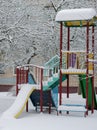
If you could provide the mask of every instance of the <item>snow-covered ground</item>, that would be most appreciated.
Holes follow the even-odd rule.
[[[67,113],[63,113],[60,115],[58,117],[56,111],[53,110],[51,114],[47,114],[49,113],[45,111],[44,113],[43,113],[38,112],[36,113],[33,106],[32,105],[30,101],[29,104],[29,111],[28,113],[24,110],[20,117],[18,119],[2,117],[3,112],[7,110],[12,104],[14,101],[16,97],[11,94],[13,93],[7,92],[2,92],[4,93],[0,93],[0,130],[65,130],[63,129],[72,130],[97,130],[97,111],[95,110],[94,114],[91,114],[91,112],[89,112],[89,115],[85,118],[83,113],[73,112],[75,113],[69,113],[69,115],[65,114]],[[77,96],[76,95],[73,96],[76,100]]]

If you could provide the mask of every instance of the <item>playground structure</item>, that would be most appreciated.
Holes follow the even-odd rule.
[[[59,85],[60,90],[59,95],[60,93],[60,105],[62,104],[62,100],[61,102],[62,96],[62,75],[65,74],[67,75],[67,98],[69,98],[69,75],[72,74],[77,74],[81,77],[82,75],[86,75],[85,76],[84,78],[86,79],[85,86],[86,94],[85,92],[86,101],[86,105],[87,113],[86,113],[88,116],[89,102],[89,79],[91,76],[91,92],[91,96],[92,100],[91,105],[92,114],[94,111],[94,65],[88,61],[90,60],[88,59],[93,59],[94,57],[94,32],[96,16],[96,13],[94,9],[90,8],[91,9],[77,9],[65,10],[59,11],[57,15],[56,16],[56,21],[60,23],[60,87]],[[72,51],[70,47],[70,28],[73,27],[86,27],[86,47],[84,51],[76,50],[78,51]],[[67,27],[67,50],[65,51],[61,50],[63,49],[63,27],[64,25],[66,29]],[[89,30],[92,29],[92,40],[91,53],[90,51],[89,44],[90,46],[89,39]],[[64,61],[63,56],[64,58],[63,54],[65,54],[66,60],[65,60],[66,62],[63,67],[63,62],[61,61]],[[84,59],[84,66],[80,64],[82,63],[79,62],[83,62],[83,57]],[[82,85],[81,82],[80,85]],[[81,56],[81,61],[80,59]],[[84,79],[79,79],[82,80]]]
[[[28,83],[33,85],[35,84],[37,86],[35,90],[31,95],[30,98],[33,104],[36,108],[37,111],[37,107],[40,106],[40,110],[42,113],[43,109],[43,106],[47,106],[48,107],[49,105],[49,112],[50,114],[50,110],[52,106],[55,107],[57,107],[58,103],[58,92],[59,76],[59,60],[60,62],[59,56],[56,55],[45,64],[44,63],[44,67],[33,65],[31,64],[17,67],[17,80],[16,95],[18,94],[21,84],[26,84]],[[65,74],[62,79],[63,80],[67,79],[66,78]],[[55,97],[54,95],[55,101],[54,99],[52,100],[53,93],[55,95]],[[28,107],[26,107],[27,109],[28,112]]]
[[[28,112],[28,105],[27,101],[30,96],[30,98],[37,111],[38,107],[42,113],[45,106],[49,108],[49,113],[51,113],[51,109],[53,106],[56,111],[57,109],[57,113],[64,111],[68,112],[82,112],[86,114],[84,115],[88,115],[88,112],[89,108],[92,112],[94,112],[94,108],[97,108],[97,104],[96,99],[94,87],[94,64],[89,61],[94,59],[94,30],[95,26],[96,14],[95,10],[90,8],[91,9],[77,9],[63,10],[58,12],[56,16],[56,22],[59,22],[60,26],[60,56],[57,55],[52,58],[46,63],[42,66],[38,66],[31,64],[24,65],[20,66],[17,67],[16,72],[17,73],[16,80],[16,91],[17,99],[21,98],[22,105],[20,109],[21,110],[16,110],[15,114],[11,114],[16,118],[20,115],[23,110],[23,109],[26,104],[26,109]],[[86,29],[86,48],[83,50],[73,50],[70,46],[70,31],[71,27],[81,27],[79,28],[85,27]],[[69,75],[78,75],[79,77],[79,81],[83,99],[74,101],[70,99],[69,92],[69,84],[70,80]],[[68,30],[67,31],[67,47],[64,51],[63,49],[63,27]],[[62,83],[63,81],[67,82],[67,90],[65,99],[62,102]],[[89,30],[92,29],[92,48],[90,52],[89,45],[90,45],[89,38]],[[28,93],[25,95],[25,98],[22,103],[22,99],[23,91]],[[14,104],[13,107],[7,111],[7,113],[11,112],[14,108]],[[18,100],[16,101],[18,105]],[[59,93],[59,97],[58,99],[58,95]]]

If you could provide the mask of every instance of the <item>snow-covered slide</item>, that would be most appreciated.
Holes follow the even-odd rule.
[[[3,113],[3,117],[6,118],[18,118],[23,111],[27,102],[27,101],[29,97],[36,87],[36,85],[26,84],[22,84],[21,88],[18,95],[17,96],[15,101],[10,108]]]

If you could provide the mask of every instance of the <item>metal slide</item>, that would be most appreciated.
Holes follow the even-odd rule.
[[[3,117],[6,118],[18,118],[23,111],[29,98],[31,94],[34,90],[35,88],[35,84],[30,85],[32,84],[22,84],[21,88],[18,95],[17,96],[14,102],[10,108],[3,113]]]

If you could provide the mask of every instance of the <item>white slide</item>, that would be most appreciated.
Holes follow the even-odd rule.
[[[36,85],[27,84],[23,84],[22,83],[21,88],[18,95],[17,96],[15,101],[10,108],[3,113],[3,117],[6,118],[18,118],[23,111],[27,102],[29,97],[33,91],[36,87]]]

